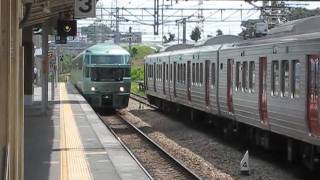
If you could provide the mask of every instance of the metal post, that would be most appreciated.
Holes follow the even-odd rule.
[[[162,17],[161,23],[162,21],[161,25],[162,23],[162,38],[161,36],[162,42],[162,46],[164,42],[163,35],[164,37],[164,0],[162,0],[162,15],[161,19]]]
[[[115,41],[114,39],[115,43],[115,44],[119,44],[120,40],[119,27],[119,20],[120,22],[119,15],[119,9],[120,8],[116,7],[116,28]]]
[[[48,68],[49,70],[48,63],[48,26],[49,26],[47,22],[46,22],[42,24],[42,72],[41,70],[42,79],[41,77],[42,82],[42,86],[41,84],[42,90],[42,111],[43,113],[46,112],[48,105]]]
[[[183,44],[186,44],[186,18],[183,18]]]
[[[178,28],[178,45],[180,42],[180,22],[177,22]]]
[[[56,88],[57,86],[57,85],[59,81],[59,70],[60,66],[59,68],[60,56],[60,45],[57,45],[56,48],[56,69],[55,73],[56,77]]]
[[[129,52],[131,53],[132,39],[132,28],[130,25],[129,30]]]

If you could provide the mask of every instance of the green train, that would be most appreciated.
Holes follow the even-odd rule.
[[[117,109],[124,108],[128,106],[131,84],[131,78],[130,74],[131,68],[131,60],[129,52],[119,46],[111,44],[101,43],[103,44],[97,44],[90,47],[81,53],[72,60],[71,81],[83,95],[91,105],[93,108],[108,108]]]

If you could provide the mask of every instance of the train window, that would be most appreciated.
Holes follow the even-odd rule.
[[[296,98],[299,97],[300,83],[300,78],[301,74],[300,69],[301,71],[301,65],[299,61],[300,60],[293,60],[292,63],[292,85],[291,89],[292,94],[292,98]]]
[[[199,68],[199,63],[196,63],[196,83],[199,83],[199,71],[200,73]]]
[[[200,84],[204,83],[203,82],[203,63],[200,63]]]
[[[242,68],[242,89],[245,93],[248,89],[248,63],[246,60],[244,63],[243,61]]]
[[[91,68],[87,67],[85,69],[85,77],[89,77],[90,75],[90,69]]]
[[[170,64],[170,80],[172,83],[172,73],[173,75],[172,70],[172,64]]]
[[[289,94],[289,61],[287,60],[282,60],[281,69],[281,88],[282,96],[288,96]]]
[[[235,80],[236,85],[235,89],[236,87],[236,91],[240,89],[241,84],[240,79],[240,70],[241,66],[240,68],[240,62],[236,62],[236,73],[235,75],[236,81]]]
[[[177,82],[180,82],[181,80],[181,64],[178,64],[178,73],[177,78],[178,78]]]
[[[155,73],[156,79],[157,81],[158,79],[158,64],[156,64],[156,69],[155,67],[156,73],[155,71],[156,75]]]
[[[167,71],[169,71],[168,64],[166,64],[166,80],[168,81],[169,72]]]
[[[85,64],[89,64],[89,55],[85,55]]]
[[[250,61],[249,66],[249,90],[250,92],[254,92],[255,82],[255,63],[254,61]]]
[[[162,79],[162,64],[159,65],[160,72],[159,76],[160,82]]]
[[[194,85],[195,81],[195,63],[192,63],[192,82]]]
[[[271,78],[271,95],[276,96],[278,95],[280,88],[280,80],[279,65],[279,61],[272,61],[272,65]]]
[[[183,75],[183,81],[185,85],[186,79],[186,64],[184,64],[183,68],[184,66],[183,70],[184,68]]]
[[[211,83],[213,87],[215,84],[215,63],[212,63],[211,66]]]

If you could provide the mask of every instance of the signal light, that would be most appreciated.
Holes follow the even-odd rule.
[[[58,20],[57,33],[58,36],[66,37],[67,36],[76,36],[77,34],[77,24],[76,20]]]

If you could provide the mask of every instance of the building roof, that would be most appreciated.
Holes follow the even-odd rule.
[[[29,17],[25,25],[26,26],[31,26],[40,24],[52,18],[58,18],[61,14],[70,12],[72,14],[74,10],[74,0],[33,0]]]

